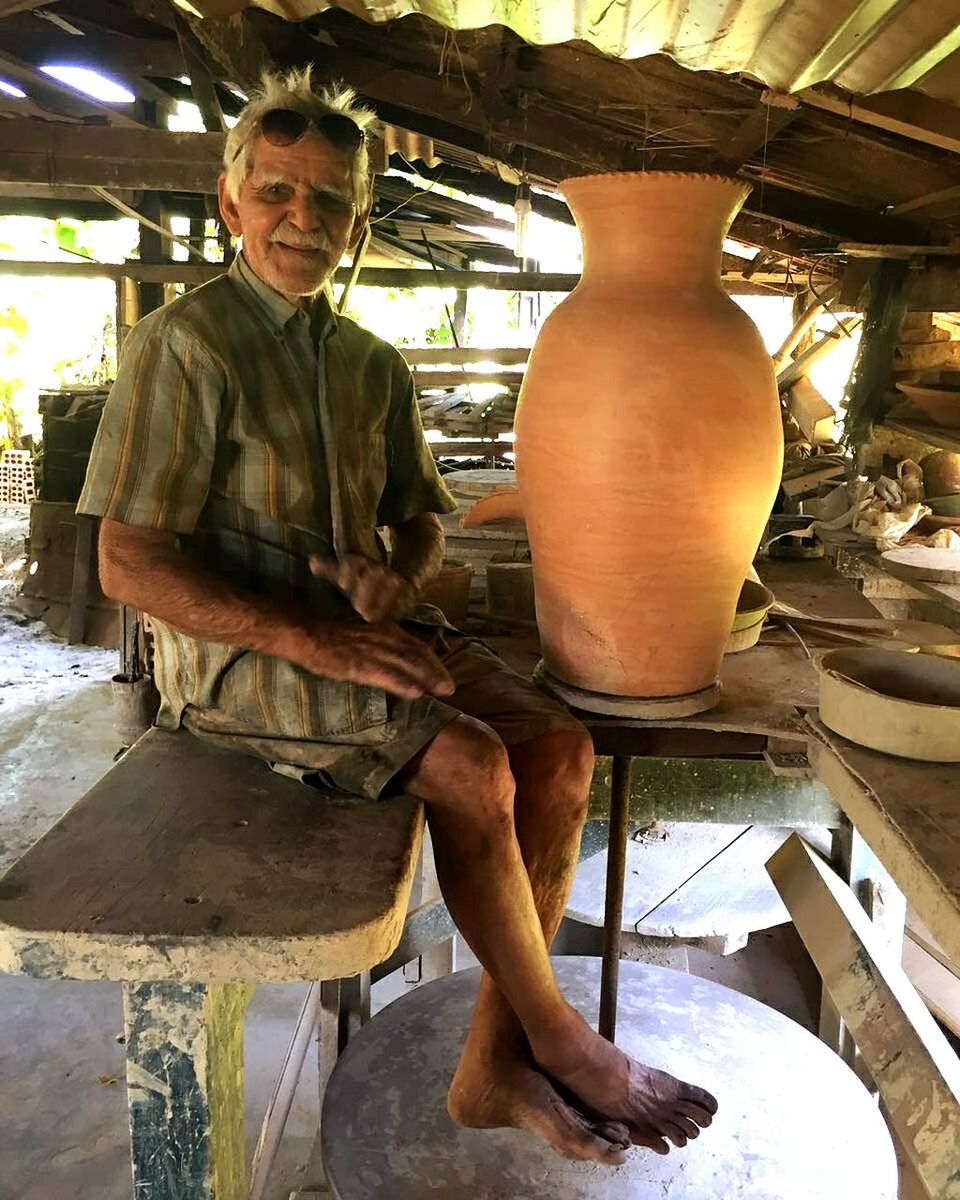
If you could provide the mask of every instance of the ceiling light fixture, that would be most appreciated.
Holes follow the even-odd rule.
[[[63,83],[77,91],[98,100],[110,103],[132,103],[136,98],[134,94],[120,84],[89,68],[59,64],[48,64],[38,68],[45,74]]]

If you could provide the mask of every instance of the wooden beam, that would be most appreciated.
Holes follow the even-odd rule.
[[[182,56],[177,41],[172,38],[133,38],[125,36],[89,33],[85,36],[74,36],[52,26],[40,32],[9,29],[0,24],[0,51],[35,65],[42,62],[63,61],[100,71],[105,68],[122,74],[171,76],[175,78],[184,73]]]
[[[795,833],[773,856],[766,866],[824,983],[880,1091],[890,1121],[931,1200],[954,1200],[960,1175],[960,1062],[888,947],[884,946],[854,895]]]
[[[445,269],[434,272],[425,269],[370,267],[361,269],[357,285],[392,288],[452,288],[458,290],[476,288],[512,292],[569,292],[579,283],[580,274],[524,272],[472,271]],[[191,263],[153,264],[134,261],[117,264],[0,260],[0,275],[111,278],[129,277],[144,282],[179,282],[199,284],[224,272],[223,264]],[[783,290],[782,276],[772,277],[765,282],[744,281],[739,277],[722,280],[731,294],[780,294]],[[343,284],[349,276],[349,268],[339,268],[335,274],[334,283]]]
[[[927,239],[924,228],[906,221],[851,206],[844,203],[794,191],[768,182],[758,182],[742,208],[745,213],[777,222],[788,229],[806,233],[826,233],[839,240],[908,243],[921,243]]]
[[[528,347],[501,347],[493,348],[471,347],[404,347],[398,348],[410,367],[429,364],[451,365],[484,362],[496,363],[501,366],[522,366],[526,364],[530,352]]]
[[[791,105],[775,105],[762,101],[739,125],[733,134],[716,148],[716,160],[719,165],[731,170],[736,170],[761,150],[799,117],[800,109],[796,101]]]
[[[257,29],[246,13],[238,13],[235,17],[227,18],[207,17],[201,20],[190,17],[184,18],[193,34],[209,56],[219,65],[224,76],[247,91],[257,86],[263,72],[276,67],[275,59]],[[309,42],[297,28],[293,35],[302,42]]]
[[[9,183],[80,186],[98,185],[112,190],[163,190],[214,193],[224,138],[216,133],[175,133],[147,128],[127,129],[31,121],[4,120],[0,122],[0,186]]]
[[[960,185],[953,185],[915,198],[897,205],[889,210],[889,215],[902,216],[922,212],[929,216],[936,216],[940,218],[952,217],[960,214]]]
[[[910,270],[904,290],[907,311],[924,311],[953,312],[960,311],[960,261],[957,257],[943,258],[930,257],[923,260],[922,269]],[[877,263],[869,259],[855,259],[848,263],[844,272],[839,302],[850,307],[862,306],[861,296]]]
[[[872,127],[955,154],[960,154],[960,108],[912,90],[905,90],[874,94],[868,97],[853,97],[836,89],[817,87],[799,93],[798,98],[804,106],[833,114],[851,124]]]
[[[227,128],[219,101],[215,83],[202,46],[186,20],[178,12],[177,17],[177,34],[184,65],[189,75],[192,94],[199,110],[206,132],[225,132]]]

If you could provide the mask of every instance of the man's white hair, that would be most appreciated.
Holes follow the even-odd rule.
[[[228,133],[225,144],[223,163],[228,194],[236,203],[243,182],[249,173],[252,161],[252,146],[259,133],[260,122],[265,113],[276,108],[289,108],[315,120],[330,114],[345,116],[356,123],[364,131],[377,119],[374,112],[357,104],[355,90],[335,84],[315,90],[312,81],[312,65],[280,74],[264,71],[259,88],[251,94],[236,123]],[[353,192],[358,207],[364,208],[370,193],[370,178],[368,149],[365,138],[353,157]]]

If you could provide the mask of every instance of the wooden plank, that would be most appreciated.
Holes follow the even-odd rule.
[[[516,444],[512,441],[482,440],[463,440],[445,438],[428,442],[434,457],[494,457],[514,453]]]
[[[867,917],[850,891],[797,836],[792,836],[768,862],[768,870],[798,930],[883,1097],[888,1116],[932,1200],[960,1199],[960,1062],[908,980],[896,956],[880,943]]]
[[[884,427],[921,440],[931,446],[956,452],[960,452],[960,430],[947,430],[920,418],[904,419],[888,419],[884,420]]]
[[[908,936],[903,947],[902,966],[911,983],[916,989],[933,1016],[956,1036],[960,1037],[960,979],[918,943]]]
[[[507,385],[518,389],[524,378],[523,370],[494,370],[486,371],[464,365],[457,369],[448,370],[426,369],[414,369],[414,382],[417,389],[446,388],[454,388],[483,383],[488,384]]]
[[[224,142],[224,135],[213,133],[180,133],[144,128],[129,129],[12,119],[0,121],[0,183],[37,183],[47,185],[99,185],[110,189],[161,190],[214,193]]]
[[[807,373],[812,366],[834,348],[844,334],[849,334],[861,324],[861,317],[847,317],[838,322],[838,327],[824,332],[816,343],[793,360],[789,361],[777,375],[778,388],[783,391],[789,388]]]
[[[339,801],[272,772],[260,761],[201,742],[191,735],[152,729],[0,880],[0,970],[48,978],[237,982],[312,980],[351,975],[389,957],[400,936],[422,832],[423,806],[408,797],[383,805]]]
[[[495,348],[447,346],[437,347],[414,347],[402,346],[398,348],[408,364],[413,367],[430,364],[455,364],[492,363],[502,366],[521,366],[526,364],[531,350],[527,347],[503,347]]]
[[[773,591],[777,600],[809,614],[831,619],[874,619],[880,617],[878,611],[848,578],[842,575],[825,559],[796,562],[765,559],[758,563],[758,571],[765,585]]]
[[[960,808],[956,802],[960,791],[960,766],[952,764],[929,764],[896,758],[859,747],[826,729],[820,722],[810,716],[810,759],[817,778],[825,785],[950,957],[960,959]]]
[[[814,781],[775,776],[763,760],[692,758],[643,758],[635,760],[630,797],[630,820],[640,825],[657,820],[793,827],[839,825],[840,811],[826,788]],[[590,791],[590,816],[596,818],[608,815],[612,758],[598,755]]]

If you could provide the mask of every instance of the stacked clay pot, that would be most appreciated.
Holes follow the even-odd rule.
[[[741,590],[777,491],[782,465],[781,419],[772,362],[752,321],[723,291],[720,278],[722,241],[750,186],[711,175],[653,172],[590,176],[568,180],[561,186],[583,236],[584,262],[580,285],[546,320],[530,358],[517,412],[517,478],[534,561],[537,611],[547,680],[574,689],[579,706],[611,711],[591,698],[682,698],[680,711],[696,711],[715,703],[717,675]]]

